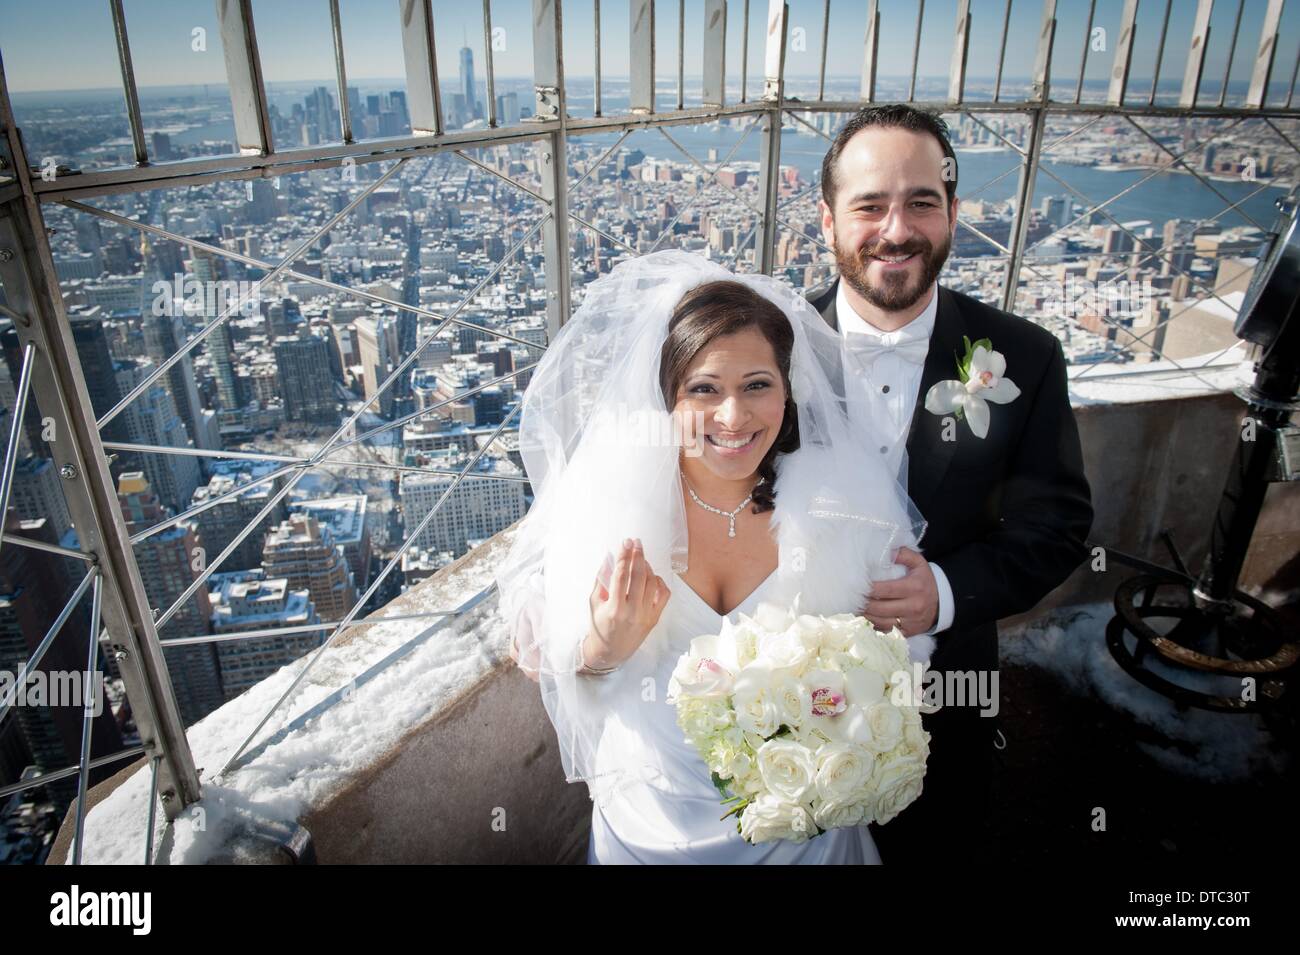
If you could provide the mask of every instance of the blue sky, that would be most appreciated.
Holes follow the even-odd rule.
[[[111,23],[105,0],[63,0],[56,6],[23,0],[0,0],[0,50],[11,87],[15,91],[102,88],[119,84]],[[139,86],[224,83],[224,64],[216,31],[213,0],[124,0]],[[327,0],[254,0],[254,16],[267,81],[333,80],[333,64]],[[397,78],[403,75],[397,0],[341,0],[349,79]],[[447,79],[456,75],[458,47],[467,39],[481,77],[484,41],[481,3],[433,0],[440,73]],[[530,0],[491,0],[493,26],[502,28],[505,50],[495,53],[498,76],[526,76],[531,70]],[[881,0],[880,74],[903,75],[909,71],[918,5],[912,0]],[[854,75],[860,70],[865,0],[835,0],[832,5],[827,69],[830,75]],[[1074,87],[1086,34],[1087,0],[1059,0],[1053,86]],[[816,73],[822,28],[823,0],[791,0],[788,75]],[[940,76],[948,71],[957,0],[929,0],[925,6],[919,74]],[[593,58],[593,0],[568,0],[565,7],[565,71],[572,76],[591,75]],[[971,76],[993,74],[1005,0],[972,0]],[[1006,74],[1026,76],[1032,64],[1042,0],[1012,0]],[[607,76],[627,75],[628,0],[602,0],[602,68]],[[1132,76],[1150,81],[1165,0],[1141,0]],[[1161,79],[1181,79],[1195,5],[1194,0],[1174,0]],[[1088,79],[1105,79],[1118,37],[1123,0],[1098,0],[1094,28],[1105,30],[1105,52],[1089,53]],[[1219,0],[1213,18],[1205,76],[1217,85],[1225,68],[1236,2]],[[1248,79],[1267,0],[1246,0],[1232,79]],[[664,0],[657,8],[657,74],[675,76],[678,3]],[[1300,2],[1287,3],[1273,82],[1287,83],[1300,41]],[[700,72],[704,0],[686,0],[687,75]],[[767,0],[750,0],[750,77],[761,69]],[[728,74],[738,77],[743,0],[728,0]],[[207,29],[207,50],[192,50],[192,30]]]

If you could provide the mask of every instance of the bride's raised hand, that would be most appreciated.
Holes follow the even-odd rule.
[[[608,585],[604,584],[598,574],[590,598],[592,628],[583,644],[583,656],[587,668],[596,670],[613,668],[621,664],[633,655],[657,623],[670,596],[670,590],[663,580],[654,573],[645,557],[640,540],[627,539],[624,543],[614,564]]]

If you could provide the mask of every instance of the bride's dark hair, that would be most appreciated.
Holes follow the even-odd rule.
[[[760,481],[753,491],[753,514],[772,510],[775,497],[775,459],[778,454],[793,452],[800,447],[797,408],[791,396],[790,369],[794,336],[789,319],[778,306],[739,281],[719,280],[702,284],[688,291],[674,308],[660,356],[659,380],[666,407],[671,411],[675,407],[677,392],[688,368],[699,352],[717,338],[755,326],[772,346],[786,395],[783,422],[777,437],[758,466]]]

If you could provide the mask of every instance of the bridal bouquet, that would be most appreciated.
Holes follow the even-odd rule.
[[[676,707],[677,723],[705,761],[729,811],[721,818],[736,815],[739,834],[752,845],[779,839],[802,842],[832,828],[888,822],[921,794],[930,737],[923,729],[910,674],[906,639],[896,629],[884,634],[863,617],[850,614],[819,616],[798,613],[798,599],[790,610],[762,603],[752,617],[742,614],[736,624],[725,618],[721,632],[697,637],[675,665],[666,702]]]

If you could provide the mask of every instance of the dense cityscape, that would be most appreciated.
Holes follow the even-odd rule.
[[[190,724],[326,640],[341,621],[365,617],[521,518],[532,500],[510,420],[547,339],[541,222],[539,149],[523,142],[417,158],[353,163],[261,179],[101,196],[86,201],[105,212],[186,237],[191,246],[58,204],[44,207],[58,279],[95,415],[112,417],[102,430],[120,505],[162,641],[257,632],[259,637],[169,645],[166,654],[182,717]],[[1290,128],[1208,117],[1188,119],[1052,116],[1044,130],[1045,156],[1030,206],[1015,310],[1055,331],[1076,366],[1209,362],[1236,344],[1231,324],[1250,276],[1272,199],[1296,180]],[[742,115],[662,135],[638,131],[599,165],[614,135],[570,137],[571,269],[575,306],[585,285],[629,256],[672,247],[699,252],[739,272],[757,269],[759,143]],[[961,166],[960,223],[943,283],[1000,305],[1016,216],[1015,190],[1029,118],[1011,112],[948,115]],[[775,272],[799,290],[813,289],[834,276],[817,209],[820,158],[844,114],[795,111],[783,131]],[[0,670],[17,671],[77,586],[81,569],[54,553],[8,546],[0,557]],[[81,108],[45,101],[19,112],[30,153],[54,179],[131,163],[131,141],[124,113],[87,121]],[[37,409],[25,418],[5,532],[76,550],[78,541]],[[193,91],[155,96],[141,90],[153,158],[163,161],[230,154],[230,101]],[[77,761],[81,728],[78,708],[15,707],[0,721],[0,785]],[[1,803],[0,862],[38,861],[77,786],[73,776]],[[338,141],[341,118],[334,92],[324,81],[290,103],[280,94],[269,110],[275,141],[286,148]],[[411,125],[403,90],[349,87],[348,110],[357,139],[408,135]],[[472,52],[466,47],[442,96],[447,129],[485,128],[489,110]],[[96,753],[139,742],[128,703],[109,659],[106,707],[94,724]],[[0,404],[8,434],[21,361],[17,332],[4,322]],[[493,106],[500,126],[528,122],[532,92],[500,82]],[[348,213],[279,275],[259,285],[268,272],[344,209]],[[1130,195],[1112,204],[1091,185],[1108,178]],[[68,640],[45,667],[78,667]],[[1186,169],[1152,172],[1185,154]]]

